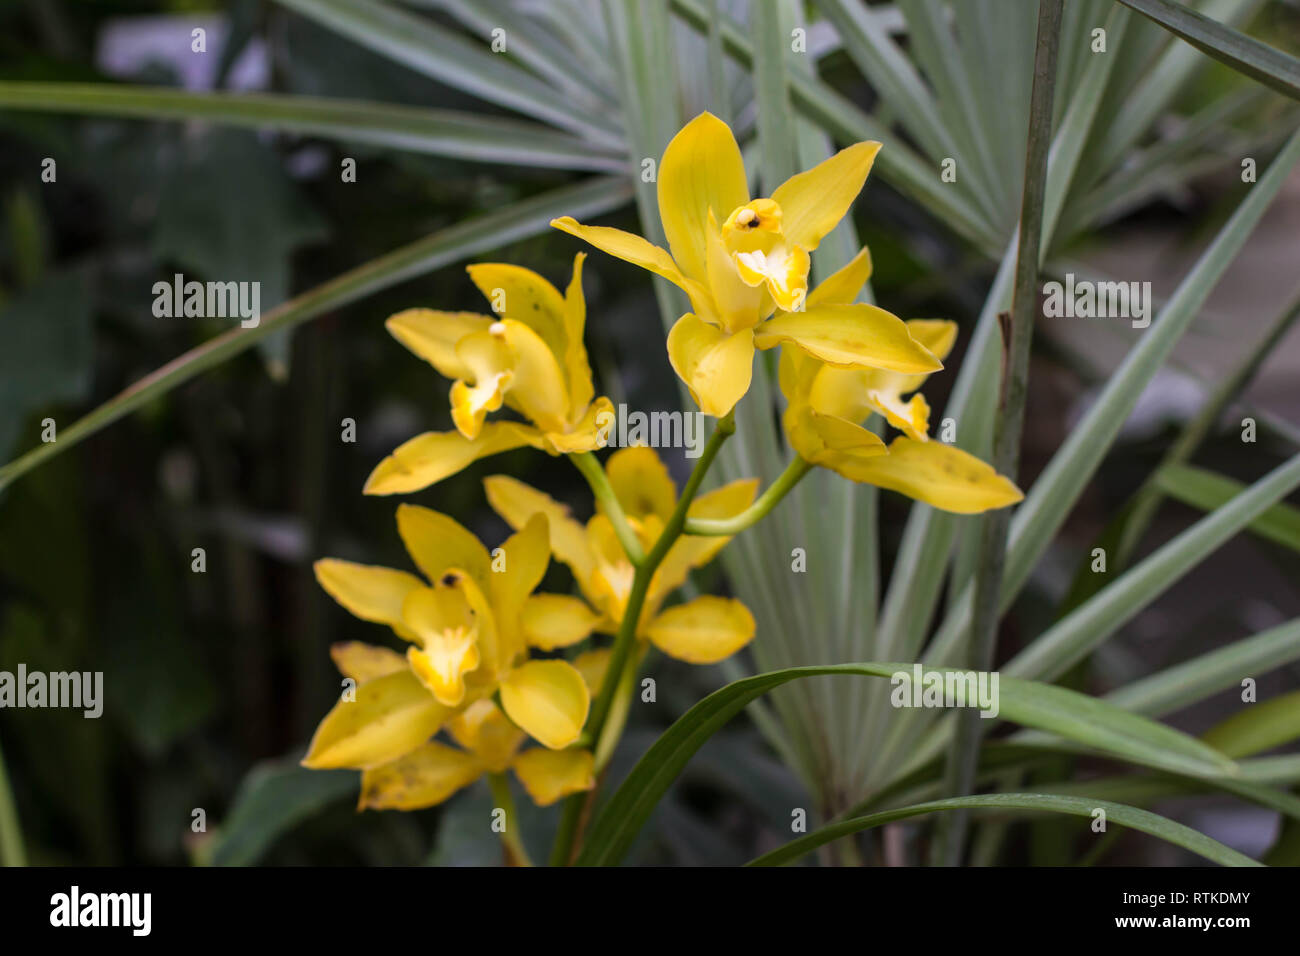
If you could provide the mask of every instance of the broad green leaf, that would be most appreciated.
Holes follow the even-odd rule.
[[[587,143],[576,137],[529,122],[452,111],[364,101],[261,93],[188,92],[164,88],[103,84],[0,82],[0,107],[18,110],[158,120],[203,120],[242,128],[270,129],[462,159],[518,165],[612,172],[624,170],[626,163],[616,150]]]
[[[698,703],[672,725],[646,753],[596,818],[577,862],[585,866],[618,864],[654,807],[691,757],[711,735],[754,699],[791,680],[824,675],[853,675],[889,678],[900,672],[912,675],[912,664],[861,663],[790,668],[749,678],[725,686]],[[1119,758],[1152,767],[1205,776],[1236,773],[1236,766],[1229,760],[1196,739],[1071,690],[1010,678],[999,679],[1000,717],[1028,727],[1047,731]]]
[[[1205,469],[1186,465],[1168,465],[1158,471],[1155,477],[1156,485],[1169,496],[1193,507],[1209,512],[1215,511],[1241,493],[1247,486],[1240,482]],[[1286,504],[1278,504],[1269,508],[1247,526],[1248,530],[1270,541],[1296,551],[1300,551],[1300,509]]]
[[[1009,812],[1055,812],[1092,819],[1099,808],[1105,811],[1108,823],[1116,823],[1144,832],[1191,851],[1211,861],[1226,866],[1261,866],[1258,862],[1195,830],[1153,813],[1122,804],[1070,796],[1032,793],[1004,793],[953,798],[905,807],[847,820],[820,828],[752,861],[751,866],[776,866],[794,861],[811,851],[836,839],[895,821],[946,810],[981,809]]]
[[[265,315],[257,327],[233,329],[181,355],[67,427],[59,429],[58,442],[44,443],[0,469],[0,489],[45,461],[188,380],[246,350],[271,333],[288,328],[403,281],[516,240],[548,231],[550,220],[559,215],[596,216],[622,205],[630,196],[630,186],[622,179],[598,178],[537,196],[442,230],[345,273],[290,300]]]
[[[1300,100],[1300,60],[1216,21],[1182,4],[1166,0],[1119,0],[1211,57],[1293,99]]]
[[[295,763],[270,762],[256,765],[242,781],[226,818],[217,829],[211,845],[207,848],[208,862],[218,866],[243,866],[256,864],[277,838],[327,805],[351,796],[355,799],[359,786],[359,775],[352,771],[317,771],[300,767]]]

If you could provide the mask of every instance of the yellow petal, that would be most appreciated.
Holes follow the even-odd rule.
[[[355,690],[355,701],[341,699],[325,717],[317,728],[302,765],[314,769],[354,768],[363,769],[387,763],[409,752],[430,738],[451,714],[450,709],[439,703],[408,669],[360,684]]]
[[[930,409],[928,403],[922,395],[916,393],[909,401],[905,402],[898,398],[896,394],[870,391],[867,396],[873,408],[885,417],[890,425],[904,432],[907,436],[920,441],[926,440],[928,433]]]
[[[501,335],[495,335],[490,331],[478,331],[464,337],[456,344],[457,357],[469,372],[465,380],[457,380],[450,389],[451,416],[459,432],[471,441],[478,436],[487,412],[499,410],[514,378],[515,357]],[[494,323],[489,329],[497,328]]]
[[[851,421],[819,413],[806,405],[793,405],[784,413],[783,422],[791,444],[799,455],[807,461],[844,473],[843,469],[850,463],[884,456],[887,452],[883,441],[873,432]]]
[[[751,381],[754,352],[753,330],[747,329],[734,333],[728,333],[706,323],[693,314],[687,313],[681,317],[669,332],[667,343],[670,361],[678,375],[688,386],[703,412],[716,417],[725,416],[748,390]]]
[[[958,448],[936,441],[917,441],[901,435],[891,443],[887,455],[835,468],[840,474],[851,479],[896,491],[945,511],[965,514],[978,513],[1007,506],[1022,500],[1023,494],[1009,479],[996,473],[988,464]]]
[[[588,544],[596,560],[589,597],[594,606],[601,609],[608,621],[616,622],[621,619],[631,592],[635,569],[626,554],[610,520],[603,514],[596,514],[588,523],[586,529]],[[654,542],[648,542],[645,523],[632,520],[631,525],[645,549]],[[651,517],[650,522],[658,522],[657,518]]]
[[[525,524],[523,528],[505,541],[498,556],[494,551],[493,572],[490,578],[491,605],[495,608],[501,646],[500,651],[502,664],[512,663],[515,657],[525,649],[525,640],[522,633],[519,619],[525,600],[539,584],[549,564],[550,557],[549,534],[545,513],[535,513]]]
[[[465,675],[477,668],[480,662],[476,628],[466,600],[454,587],[436,589],[424,588],[411,592],[404,605],[404,620],[419,639],[422,648],[410,647],[407,651],[407,659],[413,673],[441,703],[449,707],[456,707],[464,701],[466,690]]]
[[[907,320],[908,331],[914,339],[941,360],[946,358],[955,344],[958,331],[957,323],[949,320],[921,319]]]
[[[766,282],[766,287],[777,307],[787,311],[802,310],[806,303],[810,258],[807,250],[800,246],[781,241],[769,247],[733,253],[733,259],[739,275],[744,282],[753,287]]]
[[[395,314],[386,321],[386,327],[395,338],[417,356],[427,361],[444,376],[451,379],[466,379],[470,377],[470,371],[456,354],[456,344],[467,335],[486,330],[494,320],[489,316],[467,312],[446,312],[414,307]]]
[[[509,765],[516,752],[526,738],[525,734],[514,725],[494,702],[488,699],[480,699],[471,704],[448,722],[447,731],[456,742],[477,756],[484,769],[490,772],[503,772]]]
[[[667,146],[658,170],[658,206],[665,233],[674,259],[686,275],[698,280],[706,280],[707,229],[709,210],[720,220],[725,219],[735,208],[748,202],[749,196],[742,157],[731,130],[716,116],[706,112],[696,117],[678,132]]]
[[[479,263],[467,267],[470,278],[488,300],[499,319],[509,318],[525,324],[543,340],[555,356],[563,355],[567,344],[564,297],[550,282],[536,272],[520,266],[502,263]]]
[[[771,197],[783,210],[783,233],[788,241],[810,251],[816,249],[821,239],[839,223],[861,190],[881,145],[877,142],[861,142],[846,148],[811,169],[793,176],[774,191]]]
[[[605,469],[611,485],[619,502],[628,516],[638,518],[653,514],[666,521],[676,505],[677,495],[675,486],[664,463],[653,449],[645,446],[622,448],[613,453],[605,463]]]
[[[510,672],[501,683],[500,692],[501,703],[511,720],[535,739],[550,749],[561,749],[574,742],[580,734],[589,710],[590,696],[580,673],[569,663],[559,660],[532,660]]]
[[[667,655],[689,663],[710,664],[723,660],[747,644],[754,637],[756,626],[753,616],[740,601],[713,596],[703,596],[664,611],[649,624],[646,635],[653,644]]]
[[[581,653],[572,662],[574,666],[581,674],[591,696],[595,697],[599,692],[608,670],[611,653],[610,648],[602,648]]]
[[[506,319],[492,327],[492,332],[501,336],[512,352],[514,360],[508,398],[512,406],[518,409],[544,432],[563,431],[566,427],[569,406],[568,389],[556,355],[549,346],[532,328],[514,319]]]
[[[404,443],[374,469],[364,486],[364,493],[371,495],[403,494],[421,490],[459,472],[478,459],[524,446],[541,447],[542,439],[536,429],[513,422],[485,423],[476,439],[469,440],[457,431],[441,433],[427,432]]]
[[[808,295],[806,301],[806,308],[812,308],[819,305],[848,305],[854,302],[871,276],[873,268],[869,250],[864,246],[850,262],[817,285]]]
[[[534,803],[540,806],[548,806],[567,795],[592,789],[595,785],[593,756],[590,751],[571,749],[556,751],[532,748],[519,755],[514,762],[513,768],[518,778]]]
[[[534,514],[541,513],[547,516],[551,552],[571,569],[580,586],[589,588],[594,565],[594,557],[588,544],[585,527],[571,517],[569,508],[518,480],[502,474],[483,479],[488,503],[512,528],[521,529]]]
[[[331,645],[330,655],[341,675],[354,679],[358,684],[407,669],[407,660],[402,654],[385,647],[353,641],[348,642],[337,642]]]
[[[751,283],[742,278],[737,266],[723,240],[721,232],[711,211],[709,216],[706,242],[708,283],[721,325],[730,332],[755,325],[761,317],[762,290],[756,287],[758,283]]]
[[[819,371],[830,367],[823,364],[801,349],[792,346],[781,348],[778,369],[778,384],[789,405],[808,403],[812,385]]]
[[[858,420],[867,411],[862,403],[863,396],[876,393],[868,402],[872,409],[887,416],[892,412],[891,424],[908,430],[912,437],[922,439],[927,429],[922,421],[928,422],[928,405],[923,408],[924,400],[914,397],[910,406],[902,401],[902,396],[921,388],[928,376],[876,369],[857,370],[851,388],[855,391],[854,400],[859,417],[836,410],[827,400],[827,387],[843,388],[832,383],[835,377],[853,373],[825,367],[819,375],[811,395],[811,403],[820,411]],[[941,361],[947,357],[956,342],[957,324],[943,320],[908,320],[906,324],[911,337]]]
[[[652,579],[646,604],[648,621],[665,597],[686,581],[690,571],[708,564],[730,540],[730,536],[692,536],[686,535],[674,542]],[[687,514],[694,518],[719,519],[733,517],[746,509],[757,496],[758,479],[740,479],[698,496],[693,500]]]
[[[365,771],[362,776],[361,791],[358,809],[375,809],[416,810],[440,804],[460,789],[474,782],[484,771],[473,755],[432,740],[398,760]]]
[[[589,404],[583,417],[563,432],[548,432],[543,436],[545,447],[554,454],[570,454],[596,450],[604,447],[607,443],[608,432],[615,420],[613,405],[609,398],[602,396]]]
[[[585,253],[577,253],[574,260],[572,278],[564,296],[564,327],[566,335],[566,347],[562,357],[570,401],[570,421],[590,403],[594,395],[592,375],[584,342],[586,307],[582,284],[583,264],[586,257]]]
[[[399,534],[410,556],[429,582],[437,584],[449,570],[458,570],[468,573],[482,590],[489,590],[490,558],[486,549],[474,534],[447,515],[421,506],[401,504],[396,512]]]
[[[686,290],[689,284],[669,253],[638,235],[614,228],[582,225],[570,216],[553,219],[550,225],[591,244],[602,251],[660,276]]]
[[[410,591],[423,586],[423,582],[413,574],[384,567],[364,565],[332,558],[317,560],[313,566],[316,578],[322,588],[342,606],[361,619],[391,626],[400,631],[403,626],[401,613],[402,603]]]
[[[873,367],[909,373],[929,373],[942,368],[942,363],[911,337],[904,322],[889,312],[872,305],[859,304],[844,306],[822,306],[802,312],[778,314],[754,330],[754,344],[763,350],[785,342],[791,342],[822,361],[839,367]]]
[[[529,645],[544,651],[549,651],[575,644],[588,637],[601,618],[581,599],[573,596],[553,594],[537,594],[529,597],[524,604],[522,612],[522,626],[524,635]]]

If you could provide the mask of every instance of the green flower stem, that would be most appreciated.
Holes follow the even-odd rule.
[[[8,867],[13,866],[27,866],[21,828],[2,753],[0,753],[0,865]]]
[[[611,652],[609,664],[599,693],[594,701],[583,733],[576,745],[582,747],[596,747],[608,758],[617,742],[617,734],[606,736],[605,730],[618,689],[635,678],[635,668],[639,662],[633,654],[637,636],[636,632],[653,577],[671,547],[684,532],[689,508],[723,443],[735,430],[734,411],[720,419],[685,485],[674,510],[650,552],[637,564],[630,593]],[[552,865],[566,865],[572,858],[584,806],[594,796],[594,792],[575,794],[566,800],[550,859]],[[631,679],[624,674],[632,670]]]
[[[1039,0],[1036,43],[1014,289],[1009,334],[1004,334],[1004,372],[994,439],[992,465],[999,474],[1014,477],[1017,473],[1027,394],[1028,369],[1033,326],[1039,307],[1039,276],[1044,207],[1063,0]],[[970,634],[966,649],[967,665],[974,670],[991,670],[994,662],[1011,510],[1004,508],[983,517]],[[973,790],[984,729],[978,713],[968,708],[959,713],[945,771],[945,794],[964,798]],[[945,819],[932,846],[933,862],[953,866],[961,864],[969,825],[969,811],[962,808]]]
[[[612,706],[594,751],[594,772],[598,777],[608,764],[625,727],[630,704],[635,692],[637,675],[646,652],[646,645],[639,641],[635,652],[631,654],[616,687]]]
[[[631,526],[601,464],[592,452],[569,454],[570,459],[588,483],[602,512],[609,518],[620,543],[634,566],[639,566],[644,559],[644,554],[640,541]]]
[[[508,779],[504,773],[489,773],[488,780],[495,807],[505,810],[506,819],[504,831],[499,835],[509,864],[519,866],[533,866],[523,843],[520,825]]]
[[[780,476],[744,511],[730,518],[722,519],[687,519],[683,530],[686,534],[702,536],[727,536],[734,535],[752,526],[768,514],[798,483],[814,466],[801,458],[795,457]]]

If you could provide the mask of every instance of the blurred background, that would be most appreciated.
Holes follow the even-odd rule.
[[[56,709],[0,711],[0,744],[34,864],[397,864],[498,862],[501,851],[486,828],[465,826],[489,805],[482,783],[436,811],[354,814],[357,774],[298,770],[311,731],[338,694],[328,645],[383,636],[337,607],[314,583],[310,562],[325,555],[406,568],[394,521],[395,500],[360,495],[365,476],[393,447],[422,430],[447,428],[446,382],[387,335],[382,320],[407,306],[487,311],[460,264],[399,285],[264,342],[28,474],[0,494],[0,669],[104,671],[104,717]],[[574,173],[449,160],[198,123],[91,119],[0,110],[0,463],[39,444],[43,418],[63,426],[186,350],[230,327],[216,320],[154,318],[152,284],[172,276],[261,281],[263,310],[413,239],[572,180]],[[259,2],[0,1],[0,80],[111,81],[202,89],[265,90],[490,111],[490,107],[355,45],[282,8]],[[1292,180],[1139,407],[1012,616],[1001,647],[1007,657],[1051,620],[1092,542],[1160,458],[1222,371],[1247,350],[1300,285],[1300,177]],[[1086,680],[1093,692],[1300,615],[1300,555],[1255,536],[1238,536],[1104,647]],[[735,721],[692,762],[640,842],[637,862],[736,864],[784,840],[792,808],[811,799],[745,718]],[[854,210],[858,233],[874,254],[876,300],[903,317],[950,317],[962,324],[955,369],[993,274],[989,261],[876,177]],[[1224,162],[1183,178],[1061,255],[1081,272],[1151,278],[1157,298],[1171,290],[1240,196],[1240,168]],[[601,391],[638,409],[679,407],[652,289],[644,273],[601,254],[587,259],[588,345]],[[1027,487],[1138,333],[1120,322],[1043,321],[1036,336],[1021,485]],[[1207,441],[1196,463],[1249,482],[1292,453],[1278,432],[1300,427],[1300,332],[1283,338],[1228,419],[1254,413],[1274,421],[1249,445],[1229,426]],[[452,514],[494,546],[508,530],[485,505],[480,478],[506,471],[589,513],[586,488],[566,461],[520,451],[491,459],[409,500]],[[662,707],[636,708],[613,773],[616,780],[670,720],[727,679],[717,670],[654,659]],[[1209,800],[1167,811],[1246,853],[1262,853],[1276,834],[1276,815],[1238,802]],[[562,284],[578,244],[556,232],[477,257],[523,264]],[[1300,8],[1275,3],[1254,33],[1287,50],[1300,47]],[[861,106],[874,94],[840,51],[822,56],[821,74]],[[1213,65],[1192,86],[1182,112],[1247,81]],[[1231,693],[1173,717],[1174,725],[1198,733],[1224,716]],[[1147,840],[1111,858],[1118,862],[1183,862],[1179,852]],[[885,557],[897,546],[906,501],[881,496]],[[1193,510],[1166,503],[1144,550],[1185,527]],[[524,803],[538,856],[555,817]],[[1007,844],[1007,863],[1034,859],[1027,825]],[[940,410],[953,375],[932,378],[927,398]],[[1300,678],[1295,664],[1260,683],[1292,689]],[[638,231],[632,208],[600,222]],[[43,158],[57,159],[57,183],[40,181]],[[342,158],[356,158],[356,183],[339,180]],[[190,51],[193,28],[206,29],[207,54]],[[551,568],[548,589],[568,588],[567,569]],[[206,572],[191,571],[193,548],[206,550]],[[344,419],[356,421],[356,443],[342,441]],[[207,832],[190,826],[201,807]],[[680,482],[688,465],[669,461]]]

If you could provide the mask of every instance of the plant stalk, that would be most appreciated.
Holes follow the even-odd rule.
[[[1014,292],[1008,341],[1004,341],[1004,373],[999,416],[995,431],[993,466],[1001,474],[1014,476],[1018,470],[1019,448],[1026,404],[1028,371],[1033,323],[1039,308],[1039,266],[1048,155],[1051,143],[1053,106],[1063,0],[1040,0]],[[999,604],[1011,511],[1005,508],[984,517],[982,524],[981,556],[976,577],[974,607],[967,658],[970,668],[987,672],[993,665],[999,614]],[[946,774],[948,793],[965,797],[973,787],[983,729],[977,711],[968,708],[959,712]],[[966,811],[958,811],[946,820],[936,839],[936,860],[947,865],[960,864],[970,817]]]

